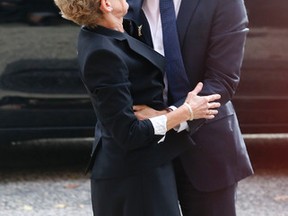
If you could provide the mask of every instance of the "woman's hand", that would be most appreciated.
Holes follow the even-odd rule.
[[[165,110],[159,111],[152,108],[148,106],[144,105],[136,105],[132,107],[134,108],[133,109],[134,113],[138,120],[143,120],[153,117],[165,114],[168,112]]]
[[[199,82],[197,85],[191,92],[189,92],[185,101],[186,105],[189,105],[191,109],[193,117],[193,119],[197,119],[202,118],[210,119],[214,118],[217,113],[218,113],[217,108],[221,107],[219,102],[215,102],[215,100],[218,100],[222,97],[218,94],[214,94],[207,96],[198,96],[198,93],[202,90],[203,86],[203,83]],[[137,106],[133,106],[133,109],[134,113],[138,120],[142,120],[161,115],[166,114],[169,112],[166,110],[159,111],[145,105],[135,105]],[[186,108],[187,109],[190,113],[190,109]],[[191,120],[191,116],[190,114],[190,118]]]
[[[215,101],[220,99],[222,97],[218,94],[214,94],[206,96],[198,96],[198,93],[202,90],[203,86],[203,83],[199,82],[195,88],[190,92],[189,92],[185,101],[186,105],[190,105],[192,113],[190,114],[191,118],[189,119],[198,119],[202,118],[211,119],[215,117],[215,116],[218,112],[216,108],[220,108],[220,103]],[[190,110],[188,107],[188,111],[190,112]]]

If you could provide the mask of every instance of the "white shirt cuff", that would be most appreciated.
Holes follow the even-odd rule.
[[[151,122],[153,126],[154,130],[154,134],[157,135],[165,135],[157,142],[159,143],[164,141],[166,132],[167,132],[167,117],[164,115],[159,116],[150,118],[149,119]]]
[[[158,116],[150,118],[149,119],[151,122],[153,126],[154,130],[154,134],[157,135],[165,135],[167,131],[167,117],[164,115],[160,115],[162,116]]]

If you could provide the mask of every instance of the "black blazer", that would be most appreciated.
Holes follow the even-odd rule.
[[[163,57],[144,44],[126,34],[114,31],[100,26],[92,30],[84,27],[80,31],[78,42],[78,57],[82,79],[90,96],[97,118],[97,122],[95,132],[95,139],[92,157],[92,165],[94,165],[92,171],[92,178],[109,178],[129,175],[144,171],[160,165],[170,160],[184,150],[189,148],[190,144],[186,143],[176,146],[174,141],[169,143],[158,143],[162,136],[154,135],[154,130],[150,120],[139,121],[133,113],[132,106],[138,104],[146,104],[154,108],[160,110],[165,108],[162,95],[164,87],[162,73],[164,65],[164,61]],[[185,136],[189,139],[189,135]]]
[[[212,120],[193,121],[189,122],[191,137],[196,142],[196,147],[194,150],[181,155],[181,159],[193,185],[200,190],[210,191],[222,188],[235,183],[239,180],[248,176],[253,173],[243,138],[240,131],[235,111],[231,102],[233,96],[240,80],[240,69],[243,57],[243,47],[246,38],[248,21],[246,11],[243,0],[182,0],[177,20],[177,25],[183,60],[191,85],[191,90],[201,80],[204,84],[202,95],[217,93],[221,95],[221,107],[217,116]],[[130,6],[129,11],[126,17],[134,21],[136,26],[142,25],[142,35],[139,39],[146,42],[147,44],[152,45],[150,34],[149,25],[141,9],[143,0],[127,0]]]

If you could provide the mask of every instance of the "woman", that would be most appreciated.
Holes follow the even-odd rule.
[[[95,137],[91,166],[92,167],[91,184],[93,212],[95,216],[180,216],[173,170],[170,161],[183,151],[193,147],[183,144],[162,142],[165,137],[170,135],[166,132],[184,121],[200,118],[213,118],[217,112],[214,108],[220,107],[219,103],[213,101],[219,99],[220,95],[213,95],[204,97],[196,96],[202,87],[200,83],[193,91],[189,93],[184,104],[174,111],[168,112],[162,96],[163,89],[162,76],[164,65],[163,57],[144,44],[126,34],[123,28],[123,16],[127,13],[128,5],[125,0],[55,0],[56,5],[61,9],[62,16],[82,26],[78,40],[78,57],[82,79],[90,96],[97,118]],[[155,117],[139,121],[133,112],[133,105],[145,104],[159,111]]]

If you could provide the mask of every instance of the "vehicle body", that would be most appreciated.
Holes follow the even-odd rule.
[[[93,136],[93,132],[96,118],[89,99],[82,83],[78,75],[78,69],[76,57],[76,40],[79,29],[78,26],[65,22],[59,15],[57,10],[53,11],[51,4],[49,11],[42,9],[38,11],[27,12],[20,0],[16,1],[5,0],[13,4],[5,15],[5,22],[0,23],[1,46],[0,53],[0,141],[12,141],[41,138],[74,137],[82,137]],[[41,17],[41,20],[34,20],[34,23],[29,19],[32,15]]]
[[[78,68],[76,58],[76,39],[80,27],[64,21],[60,16],[52,0],[0,0],[0,39],[1,43],[0,56],[0,139],[2,144],[4,140],[12,141],[43,138],[88,137],[93,135],[96,118],[86,91],[78,75]],[[278,22],[277,19],[288,20],[287,14],[288,4],[282,0],[270,1],[250,0],[246,2],[250,20],[250,30],[247,40],[240,84],[237,93],[233,99],[242,131],[246,133],[283,133],[288,132],[288,76],[287,51],[288,21]],[[262,19],[268,12],[273,13],[267,21]]]

